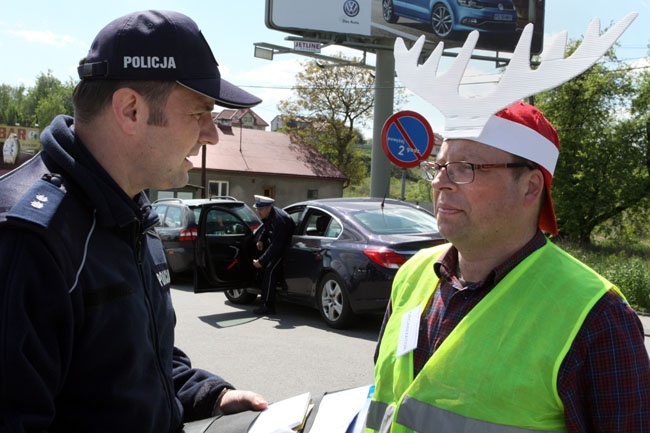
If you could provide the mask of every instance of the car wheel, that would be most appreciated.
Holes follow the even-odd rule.
[[[441,3],[436,3],[432,9],[431,18],[431,24],[433,32],[440,38],[444,38],[448,37],[452,34],[453,18],[450,10],[445,4]]]
[[[393,1],[391,0],[383,0],[382,2],[382,6],[383,16],[384,20],[389,23],[396,23],[398,19],[398,15],[397,17],[394,12]]]
[[[343,284],[338,276],[332,273],[327,273],[321,280],[318,289],[318,306],[320,313],[327,325],[333,328],[340,329],[348,327],[352,322],[354,317],[349,302],[348,296]]]
[[[254,302],[257,297],[257,294],[248,292],[245,288],[243,289],[234,289],[228,290],[224,292],[228,300],[235,304],[244,305],[250,304]]]

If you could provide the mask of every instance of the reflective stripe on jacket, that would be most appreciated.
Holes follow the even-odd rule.
[[[536,431],[558,432],[566,430],[563,407],[557,389],[557,375],[561,364],[586,316],[596,302],[610,289],[618,290],[609,282],[550,242],[522,261],[463,319],[432,356],[414,380],[413,351],[397,357],[396,352],[402,329],[402,317],[416,308],[424,309],[438,282],[432,265],[448,249],[447,245],[421,251],[401,267],[394,280],[391,302],[392,314],[386,325],[375,369],[376,388],[367,420],[368,431],[397,432],[505,432],[510,433]]]

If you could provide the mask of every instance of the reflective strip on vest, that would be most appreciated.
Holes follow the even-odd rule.
[[[468,433],[557,433],[557,432],[534,430],[512,426],[503,425],[466,417],[428,404],[417,400],[406,395],[401,405],[398,413],[396,422],[415,432],[422,433],[432,432],[441,433],[455,433],[459,432]]]
[[[393,417],[395,409],[395,406],[372,400],[370,404],[367,415],[366,422],[366,428],[372,429],[381,433],[386,433],[390,432]]]

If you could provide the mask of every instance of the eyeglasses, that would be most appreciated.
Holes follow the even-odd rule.
[[[475,169],[482,169],[509,168],[516,168],[527,167],[531,169],[536,169],[535,164],[528,162],[519,162],[495,164],[476,164],[463,161],[457,162],[451,162],[444,164],[439,164],[435,162],[427,161],[420,162],[420,166],[424,179],[428,181],[433,181],[437,174],[444,168],[450,181],[455,184],[468,184],[473,182],[475,177]]]

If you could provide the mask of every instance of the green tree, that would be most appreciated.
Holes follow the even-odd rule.
[[[291,125],[287,129],[300,135],[304,141],[326,156],[331,162],[350,177],[352,184],[358,184],[368,173],[360,154],[352,147],[363,140],[358,128],[364,125],[371,120],[374,103],[374,77],[370,70],[349,64],[360,62],[355,58],[346,58],[341,53],[336,56],[342,60],[342,65],[331,64],[323,65],[314,59],[303,63],[305,70],[297,74],[293,97],[280,103],[278,107],[286,124]],[[397,101],[401,98],[401,91],[396,91]]]
[[[13,87],[6,84],[0,85],[0,123],[9,125],[38,126],[43,127],[49,124],[54,117],[59,114],[73,115],[74,109],[72,103],[72,93],[76,84],[71,80],[64,84],[48,71],[47,75],[42,73],[38,76],[34,87],[28,88],[21,86]]]
[[[18,124],[25,125],[25,119],[23,113],[23,108],[26,90],[25,90],[24,86],[14,87],[4,84],[0,85],[0,124],[14,125]]]
[[[51,70],[46,74],[41,73],[37,78],[35,86],[29,89],[25,98],[24,111],[31,125],[39,125],[43,127],[49,124],[56,115],[61,114],[73,115],[74,109],[72,103],[72,93],[76,84],[71,80],[64,84],[57,78],[52,75]]]
[[[608,221],[642,202],[650,190],[650,183],[648,157],[650,149],[647,134],[648,124],[647,110],[647,102],[643,105],[638,94],[639,87],[650,88],[650,82],[619,62],[611,51],[606,58],[614,68],[607,68],[604,63],[598,63],[581,75],[559,87],[535,96],[535,103],[545,114],[556,128],[560,137],[561,151],[553,182],[553,197],[561,236],[582,243],[590,243],[592,233],[596,227]],[[571,45],[571,51],[578,45],[574,41]]]
[[[309,123],[306,127],[294,128],[289,127],[288,130],[294,133],[302,139],[304,143],[316,149],[350,178],[351,183],[356,183],[367,175],[368,171],[363,157],[353,145],[364,142],[364,138],[359,130],[353,127],[352,131],[341,122],[335,119],[331,119],[328,121],[314,121]]]

